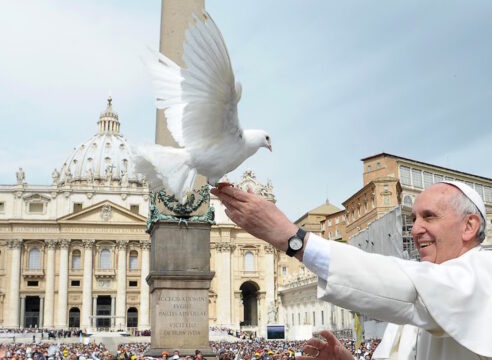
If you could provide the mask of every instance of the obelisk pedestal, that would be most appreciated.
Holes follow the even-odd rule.
[[[151,245],[152,249],[150,262],[151,266],[150,272],[147,278],[150,288],[152,308],[151,313],[151,347],[146,355],[153,356],[160,356],[164,350],[171,353],[177,349],[182,356],[195,354],[195,350],[200,350],[205,357],[215,357],[209,346],[209,319],[208,312],[210,283],[214,275],[210,270],[210,225],[202,223],[190,223],[186,225],[175,222],[158,222],[151,227]]]

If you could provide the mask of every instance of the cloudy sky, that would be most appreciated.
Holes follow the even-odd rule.
[[[261,182],[272,180],[279,205],[292,220],[328,200],[338,206],[362,186],[362,158],[384,152],[492,178],[489,156],[492,148],[492,1],[425,1],[233,0],[206,0],[206,7],[220,28],[228,46],[236,76],[243,83],[243,96],[239,106],[239,114],[243,128],[265,128],[272,135],[274,152],[260,151],[229,177],[236,181],[245,169],[252,168]],[[121,123],[121,132],[131,142],[153,141],[154,136],[155,112],[150,83],[139,58],[148,46],[158,49],[161,0],[132,1],[128,0],[43,1],[4,0],[0,4],[0,160],[0,184],[14,184],[16,170],[22,165],[29,184],[50,184],[52,170],[61,166],[73,148],[89,139],[97,130],[96,123],[110,93]]]

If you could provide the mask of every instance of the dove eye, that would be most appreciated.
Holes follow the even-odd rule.
[[[266,140],[269,141],[270,141],[270,137],[268,136],[266,136]]]

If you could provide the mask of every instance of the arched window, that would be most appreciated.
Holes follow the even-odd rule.
[[[244,258],[244,271],[249,272],[251,272],[255,271],[254,258],[254,256],[252,252],[249,251],[245,253]]]
[[[405,206],[412,207],[413,204],[412,197],[408,195],[407,194],[404,198],[404,202],[403,200]]]
[[[138,268],[138,255],[137,251],[133,250],[130,252],[129,259],[129,269],[132,270],[137,270]]]
[[[128,309],[127,314],[127,327],[130,328],[137,327],[138,325],[138,312],[136,308],[134,307],[132,307]]]
[[[29,255],[29,269],[40,269],[40,265],[41,261],[40,256],[40,251],[38,248],[34,248],[30,250]]]
[[[77,249],[72,252],[72,268],[73,270],[77,270],[81,269],[81,254],[80,250]]]
[[[109,269],[111,268],[110,259],[110,251],[107,249],[103,249],[100,254],[100,268],[103,269]]]
[[[74,307],[70,309],[69,314],[69,328],[76,328],[80,327],[80,312],[79,308],[75,307]]]

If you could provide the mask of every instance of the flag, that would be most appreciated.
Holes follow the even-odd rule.
[[[362,342],[363,333],[362,326],[359,320],[357,313],[355,313],[354,330],[355,330],[356,338],[355,346],[355,350],[359,349],[360,346]]]

